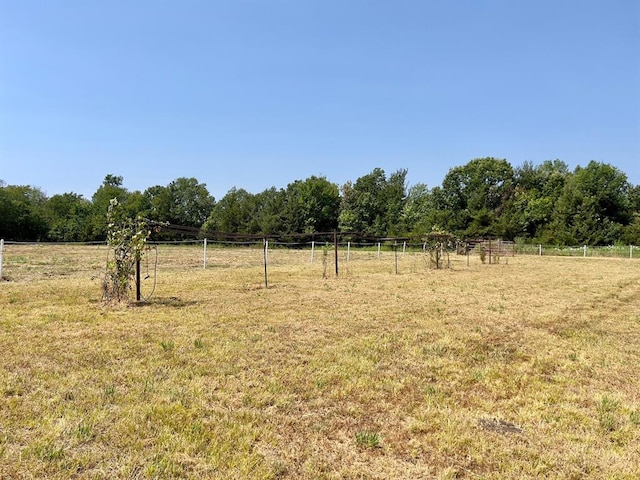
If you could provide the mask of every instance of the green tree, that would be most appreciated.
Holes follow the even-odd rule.
[[[324,177],[312,176],[303,181],[298,180],[288,185],[285,194],[285,200],[284,221],[286,225],[286,231],[293,233],[306,233],[331,231],[337,229],[340,198],[338,186],[330,182]]]
[[[632,210],[630,200],[630,185],[625,174],[609,164],[592,161],[585,167],[577,167],[565,185],[562,194],[558,200],[551,225],[556,234],[556,243],[569,244],[605,245],[614,243],[622,238],[624,227],[630,224],[632,219]]]
[[[55,241],[68,242],[74,242],[85,241],[90,238],[91,234],[88,221],[91,215],[92,209],[91,202],[86,199],[81,195],[73,193],[66,193],[55,195],[47,200],[45,209],[50,225],[48,234],[48,238]]]
[[[513,168],[506,160],[487,157],[472,160],[463,166],[452,168],[444,178],[441,190],[438,194],[438,209],[450,212],[438,216],[447,220],[443,228],[458,235],[471,236],[498,235],[502,233],[497,220],[506,208],[513,191]]]
[[[129,193],[123,186],[123,177],[110,174],[107,174],[102,184],[92,196],[92,213],[89,220],[89,228],[91,240],[106,240],[107,234],[107,214],[111,200],[115,198],[121,204],[125,204]]]
[[[199,183],[196,178],[191,178],[181,177],[171,182],[166,189],[166,194],[168,197],[168,216],[165,221],[179,225],[200,228],[208,218],[215,204],[215,200],[209,193],[205,184]]]
[[[379,237],[385,236],[398,230],[400,225],[400,217],[406,196],[406,180],[407,170],[399,170],[395,172],[387,179],[384,170],[376,168],[370,173],[357,179],[354,184],[348,182],[342,186],[342,198],[339,216],[339,228],[343,231],[357,231],[367,235]]]
[[[45,208],[47,197],[39,188],[28,186],[19,186],[5,185],[3,182],[0,186],[0,238],[16,241],[37,241],[45,239],[49,228]]]
[[[436,221],[434,217],[435,207],[435,203],[433,194],[424,183],[417,183],[409,188],[400,217],[400,228],[403,234],[408,234],[417,238],[422,238],[428,232],[432,231]]]
[[[269,235],[286,233],[291,231],[285,217],[287,193],[282,189],[278,189],[272,187],[250,197],[251,201],[249,207],[253,212],[251,215],[250,224],[246,228],[247,231]]]
[[[517,236],[543,243],[553,243],[554,232],[550,225],[555,207],[564,189],[565,184],[571,175],[568,166],[560,160],[548,160],[535,167],[531,162],[525,162],[522,166],[515,169],[515,180],[516,186],[511,210],[509,214],[517,224],[516,231]]]
[[[255,196],[244,189],[238,189],[234,186],[214,206],[203,226],[204,230],[210,232],[239,233],[249,234],[258,233],[259,229],[259,223],[255,214],[257,209],[256,208]]]

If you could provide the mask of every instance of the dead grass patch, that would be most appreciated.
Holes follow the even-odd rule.
[[[212,253],[216,267],[203,270],[189,249],[176,249],[173,267],[160,267],[156,295],[145,305],[111,308],[101,307],[99,279],[60,264],[66,276],[18,275],[0,287],[0,478],[422,478],[634,478],[640,470],[640,391],[636,377],[640,353],[640,264],[630,260],[516,257],[507,264],[466,266],[466,260],[453,257],[453,271],[427,271],[419,255],[400,257],[398,276],[390,259],[354,253],[340,278],[322,278],[322,262],[309,263],[308,252],[274,251],[268,289],[264,289],[259,250],[217,250]]]

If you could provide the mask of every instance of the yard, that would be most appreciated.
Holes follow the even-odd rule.
[[[348,263],[342,257],[339,277],[333,275],[333,252],[319,249],[312,264],[309,251],[275,250],[269,253],[269,287],[265,287],[261,250],[248,248],[211,248],[206,270],[196,248],[160,248],[157,263],[151,250],[143,264],[143,295],[154,294],[141,304],[104,306],[101,302],[101,276],[107,256],[104,247],[41,247],[37,250],[15,246],[5,252],[5,280],[0,285],[0,478],[106,479],[167,478],[265,479],[574,478],[639,478],[640,470],[640,265],[637,259],[515,256],[491,265],[453,255],[451,269],[431,270],[419,251],[400,256],[396,275],[393,253],[353,252]]]

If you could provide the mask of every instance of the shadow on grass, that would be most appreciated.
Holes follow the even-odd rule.
[[[139,302],[133,302],[131,306],[137,307],[160,306],[164,306],[178,308],[194,305],[198,304],[199,302],[191,300],[182,300],[176,297],[154,297],[148,300],[142,300]]]

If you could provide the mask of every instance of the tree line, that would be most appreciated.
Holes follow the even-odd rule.
[[[571,171],[562,160],[550,160],[537,165],[527,161],[515,169],[506,159],[475,158],[465,165],[451,168],[440,185],[430,188],[424,182],[408,186],[406,169],[400,169],[388,175],[380,168],[340,186],[319,175],[290,183],[284,188],[272,187],[256,194],[235,186],[217,201],[209,193],[205,185],[194,178],[180,177],[165,186],[155,185],[141,192],[126,190],[121,176],[108,174],[89,200],[74,192],[48,196],[38,187],[9,185],[0,180],[0,238],[13,241],[51,241],[72,242],[105,241],[107,233],[107,212],[110,200],[116,198],[131,217],[141,216],[149,220],[188,227],[194,231],[255,235],[311,234],[315,232],[357,232],[370,237],[406,237],[419,239],[435,229],[447,231],[461,238],[495,237],[534,243],[572,245],[640,244],[640,186],[630,184],[625,173],[606,163],[592,161]],[[181,234],[162,230],[157,235],[163,238],[179,238]]]

